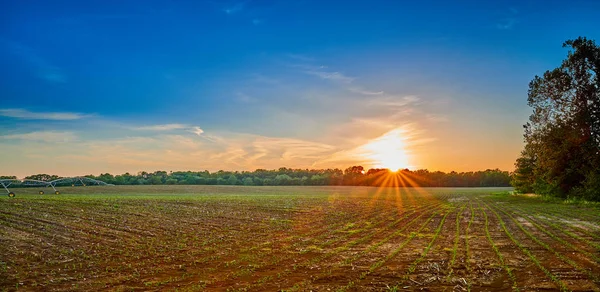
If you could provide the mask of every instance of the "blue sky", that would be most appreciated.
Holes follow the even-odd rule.
[[[355,164],[378,166],[361,152],[368,143],[389,133],[402,133],[403,149],[411,158],[406,167],[464,171],[494,168],[510,170],[522,146],[522,128],[531,110],[526,106],[527,84],[537,74],[558,66],[567,53],[561,42],[580,36],[600,40],[600,1],[305,1],[2,1],[0,8],[0,153],[4,174],[24,175],[42,172],[66,175],[147,170],[251,170],[256,168],[301,167],[345,167]]]

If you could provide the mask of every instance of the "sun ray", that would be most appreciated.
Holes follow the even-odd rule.
[[[373,204],[377,199],[378,201],[380,194],[381,196],[382,191],[386,189],[385,185],[387,184],[390,179],[390,177],[389,175],[385,175],[383,172],[381,176],[383,180],[382,185],[382,187],[378,187],[378,188],[374,196],[371,200],[372,201],[371,206],[373,206]]]
[[[404,210],[402,202],[401,193],[401,189],[399,188],[394,188],[395,192],[395,203],[398,215],[399,213],[400,215],[403,211]]]

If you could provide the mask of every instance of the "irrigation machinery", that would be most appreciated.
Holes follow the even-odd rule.
[[[16,196],[15,192],[11,191],[9,187],[15,188],[26,187],[33,187],[46,188],[51,187],[56,195],[60,195],[60,191],[56,187],[63,186],[77,186],[100,185],[112,185],[101,181],[85,177],[69,177],[67,178],[61,178],[50,181],[46,181],[30,179],[0,179],[0,184],[7,192],[9,197],[12,198]],[[44,190],[40,188],[39,194],[41,195],[45,194]]]

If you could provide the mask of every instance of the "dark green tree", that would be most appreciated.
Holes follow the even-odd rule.
[[[32,175],[25,177],[25,179],[29,179],[43,181],[50,181],[55,180],[60,178],[60,177],[56,175],[42,174],[35,174],[37,175]]]
[[[581,37],[564,43],[563,47],[571,48],[567,57],[558,68],[545,72],[542,77],[537,76],[529,83],[528,103],[534,110],[525,127],[525,149],[515,165],[516,169],[513,179],[513,185],[520,191],[532,190],[537,193],[562,197],[573,196],[590,197],[589,194],[598,193],[598,189],[590,192],[590,188],[598,187],[597,180],[600,167],[600,48],[594,41]]]

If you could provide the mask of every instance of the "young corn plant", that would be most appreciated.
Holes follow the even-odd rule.
[[[495,208],[499,211],[503,213],[511,219],[519,228],[519,229],[535,242],[547,250],[551,253],[555,255],[563,261],[570,265],[578,271],[582,273],[587,275],[591,279],[597,282],[600,282],[600,277],[597,275],[586,269],[585,269],[575,262],[554,249],[546,243],[542,241],[525,228],[523,225],[508,212],[500,208]]]
[[[485,209],[481,208],[481,213],[483,214],[485,221],[485,230],[486,236],[487,238],[498,258],[502,267],[506,272],[512,283],[512,286],[513,290],[519,291],[519,289],[517,285],[516,278],[513,273],[512,268],[508,267],[503,256],[499,250],[499,249],[493,240],[490,233],[489,228],[489,222],[487,214],[485,211]]]
[[[487,209],[494,213],[500,223],[505,234],[510,238],[513,243],[518,246],[521,251],[528,256],[533,263],[535,263],[538,268],[544,272],[544,274],[556,284],[561,291],[569,291],[568,287],[555,275],[550,272],[547,268],[543,266],[539,260],[532,254],[530,250],[525,247],[522,243],[518,241],[508,229],[505,223],[496,211],[488,206],[484,203],[487,207]]]

